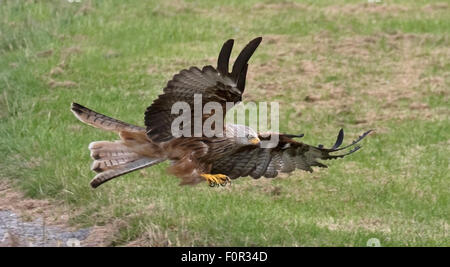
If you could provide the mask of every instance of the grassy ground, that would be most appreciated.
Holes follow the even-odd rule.
[[[1,1],[0,6],[0,158],[1,179],[12,179],[29,197],[53,199],[71,207],[71,223],[83,225],[114,225],[113,245],[132,244],[136,245],[297,246],[364,246],[369,238],[378,238],[383,246],[449,246],[449,165],[450,125],[449,118],[450,48],[450,6],[444,1],[383,1],[377,4],[362,0],[348,1],[305,1],[301,2],[251,1],[86,1],[75,3],[56,1]],[[72,100],[132,123],[143,125],[143,112],[174,73],[192,65],[213,64],[225,39],[235,38],[238,49],[256,36],[263,36],[263,42],[250,63],[246,100],[274,100],[280,101],[281,131],[305,133],[304,143],[331,145],[340,127],[346,129],[347,143],[367,129],[376,129],[375,133],[367,138],[361,151],[343,160],[330,162],[330,168],[310,174],[298,171],[289,177],[256,180],[241,178],[228,188],[211,189],[205,183],[194,187],[179,187],[177,179],[165,173],[166,164],[136,172],[92,190],[88,184],[92,176],[87,146],[91,141],[116,139],[114,135],[96,130],[77,121],[68,109]]]

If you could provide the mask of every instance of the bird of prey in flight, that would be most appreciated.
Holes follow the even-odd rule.
[[[94,188],[116,177],[169,160],[171,164],[167,171],[181,179],[181,185],[194,185],[206,180],[210,186],[225,185],[233,179],[249,176],[255,179],[262,177],[272,178],[277,176],[280,172],[289,173],[297,169],[313,172],[312,166],[328,167],[317,160],[327,160],[341,158],[358,150],[361,146],[355,145],[371,132],[366,132],[349,145],[340,148],[344,135],[342,128],[334,145],[330,148],[310,145],[293,140],[304,135],[299,135],[276,133],[265,134],[256,132],[246,125],[226,124],[223,129],[227,134],[223,136],[174,136],[170,126],[177,116],[171,113],[172,104],[183,101],[193,108],[195,94],[201,94],[203,105],[212,101],[224,106],[226,102],[240,103],[245,87],[248,61],[262,40],[260,36],[247,44],[240,53],[229,72],[229,61],[234,41],[230,39],[224,43],[219,55],[216,68],[209,65],[202,68],[192,67],[181,71],[168,82],[162,93],[145,111],[145,128],[127,123],[96,112],[76,103],[72,103],[71,110],[78,119],[87,124],[106,131],[112,131],[119,134],[121,140],[113,141],[98,141],[90,143],[89,147],[93,161],[92,168],[97,174],[89,184]],[[270,148],[260,146],[261,142],[268,139],[272,135],[276,135],[278,142]],[[333,154],[344,149],[350,149],[345,154]],[[210,115],[201,113],[203,123]],[[187,116],[194,117],[194,111]],[[237,136],[236,132],[245,132]]]

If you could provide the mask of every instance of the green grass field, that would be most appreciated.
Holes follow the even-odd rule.
[[[10,180],[29,197],[50,200],[69,208],[70,222],[77,226],[113,226],[112,245],[187,246],[365,246],[368,238],[378,238],[383,246],[449,246],[450,194],[449,158],[450,152],[449,90],[450,80],[450,5],[444,1],[383,1],[375,4],[364,0],[344,1],[173,1],[88,1],[74,2],[56,1],[0,1],[0,178]],[[74,101],[128,122],[143,125],[143,113],[173,75],[183,68],[214,64],[223,41],[234,37],[237,51],[257,35],[264,39],[251,61],[244,99],[255,101],[278,101],[280,105],[280,131],[305,133],[304,143],[332,145],[340,127],[346,130],[346,144],[368,129],[376,130],[362,142],[363,149],[345,159],[329,162],[329,168],[310,173],[297,171],[288,177],[254,180],[246,177],[236,180],[231,187],[209,188],[206,183],[193,187],[180,187],[178,179],[165,173],[166,163],[121,177],[94,190],[89,187],[91,177],[88,143],[97,140],[115,140],[116,136],[82,124],[69,112],[70,103]]]

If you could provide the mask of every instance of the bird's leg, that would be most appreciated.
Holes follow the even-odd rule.
[[[228,183],[232,184],[230,179],[227,175],[221,174],[201,174],[201,178],[202,177],[207,181],[208,181],[210,186],[212,187],[217,186],[219,185],[224,186]]]

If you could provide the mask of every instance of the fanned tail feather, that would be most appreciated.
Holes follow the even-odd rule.
[[[90,185],[95,188],[104,183],[112,179],[125,174],[144,168],[149,167],[164,161],[164,159],[153,159],[145,157],[123,164],[117,166],[102,172],[98,174],[91,180]]]
[[[105,182],[117,177],[139,169],[152,166],[165,160],[162,158],[152,158],[139,153],[138,147],[142,145],[137,140],[119,140],[114,142],[106,141],[101,141],[93,142],[88,146],[91,152],[91,156],[94,160],[91,169],[98,173],[91,182],[91,186],[95,188]],[[149,145],[148,149],[152,147]]]
[[[161,155],[160,148],[148,139],[144,128],[127,123],[96,112],[77,103],[72,103],[71,110],[80,121],[103,130],[117,132],[122,139],[113,142],[109,141],[99,141],[93,142],[88,146],[91,152],[91,156],[94,160],[91,169],[98,173],[91,182],[91,186],[95,188],[104,183],[112,179],[130,172],[157,164],[165,160]]]

